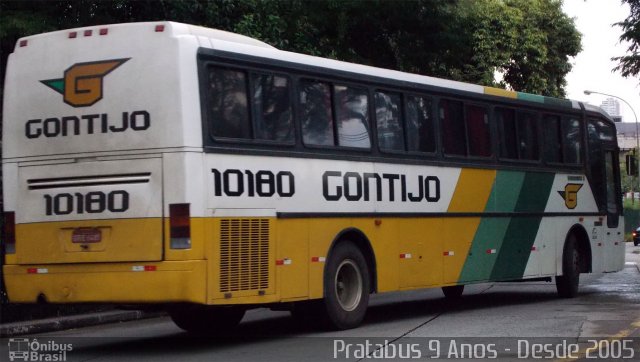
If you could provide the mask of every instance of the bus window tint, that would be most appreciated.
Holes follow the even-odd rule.
[[[247,84],[246,73],[242,71],[212,67],[209,70],[209,87],[210,101],[209,108],[211,112],[212,132],[215,137],[234,138],[251,138],[251,130],[247,94]]]
[[[605,174],[602,165],[604,163],[600,129],[599,125],[605,123],[599,120],[590,119],[587,123],[587,133],[589,158],[589,168],[591,175],[591,180],[590,180],[596,201],[603,211],[605,208],[605,193],[603,192],[605,183]],[[611,139],[604,139],[604,141],[611,141]]]
[[[537,118],[534,113],[524,112],[517,112],[517,125],[518,139],[517,137],[519,158],[523,160],[539,160],[538,128],[537,125]]]
[[[491,139],[489,125],[489,119],[487,109],[483,107],[472,105],[466,106],[466,113],[467,131],[469,143],[469,155],[474,156],[488,157],[492,155],[491,144]]]
[[[331,107],[331,93],[330,84],[310,81],[300,81],[300,88],[299,98],[300,106],[300,118],[302,126],[303,142],[308,145],[317,145],[334,146],[334,140],[333,121]]]
[[[500,136],[499,139],[500,157],[508,159],[518,159],[517,132],[515,118],[515,111],[511,109],[500,108],[496,108],[495,113]]]
[[[435,153],[435,133],[433,121],[431,116],[431,102],[428,98],[412,96],[407,96],[406,110],[407,146],[408,151],[422,152]]]
[[[562,120],[562,128],[563,136],[562,134],[564,162],[568,164],[579,164],[581,161],[581,157],[582,141],[580,129],[580,121],[573,118],[567,118]]]
[[[444,99],[440,101],[439,108],[439,112],[442,128],[443,149],[445,154],[452,155],[460,155],[464,156],[467,154],[466,149],[466,137],[465,126],[463,116],[463,111],[462,102]]]
[[[287,78],[281,76],[271,75],[256,75],[254,79],[254,102],[256,106],[255,129],[255,139],[285,142],[293,142],[294,136],[289,87],[289,83]]]
[[[546,162],[557,163],[562,162],[562,147],[561,149],[562,142],[560,128],[560,116],[546,115],[544,118],[544,125],[543,129],[544,139],[544,157]]]
[[[338,129],[338,142],[339,146],[362,148],[370,148],[370,142],[368,128],[368,99],[366,90],[338,85],[334,86],[335,98],[335,112]]]
[[[404,135],[403,128],[400,116],[401,95],[393,93],[377,92],[375,94],[376,117],[378,140],[380,150],[404,151]]]

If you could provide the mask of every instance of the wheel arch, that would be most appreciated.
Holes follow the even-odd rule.
[[[357,248],[361,251],[366,261],[369,270],[370,282],[370,293],[374,293],[377,292],[377,265],[374,251],[368,238],[362,231],[356,228],[347,228],[338,233],[330,245],[326,260],[330,260],[335,249],[335,248],[339,243],[347,241],[354,243]],[[326,269],[326,262],[325,267]]]
[[[577,243],[578,250],[580,254],[585,256],[582,261],[580,268],[581,273],[592,273],[592,251],[588,234],[582,224],[576,224],[571,227],[566,236],[563,248],[563,256],[567,245],[567,241],[570,235],[575,235]]]

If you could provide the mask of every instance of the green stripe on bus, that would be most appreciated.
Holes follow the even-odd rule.
[[[540,103],[544,103],[546,97],[542,96],[533,94],[518,92],[516,97],[520,100],[522,100]]]
[[[545,105],[557,106],[564,107],[572,108],[573,106],[572,102],[570,100],[547,97],[544,97],[544,101]]]
[[[491,280],[500,280],[521,279],[524,273],[542,218],[538,216],[516,217],[511,219],[503,240],[502,246],[498,251],[497,259],[491,274]],[[514,211],[518,213],[525,213],[530,212],[535,213],[544,212],[554,179],[554,173],[527,172]]]
[[[500,250],[508,227],[510,222],[510,218],[502,218],[488,217],[482,219],[474,237],[470,250],[460,275],[459,282],[468,281],[488,280],[490,276],[496,261],[497,254],[492,254],[490,250]],[[523,183],[525,174],[524,172],[505,171],[498,171],[496,177],[489,199],[485,208],[485,212],[513,212]]]

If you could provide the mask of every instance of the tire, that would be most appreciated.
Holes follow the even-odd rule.
[[[456,285],[454,286],[450,286],[442,287],[442,291],[446,299],[453,300],[455,300],[460,299],[463,293],[464,289],[464,285]]]
[[[365,315],[368,304],[370,288],[369,272],[366,261],[362,253],[352,242],[342,241],[334,249],[325,267],[324,278],[324,298],[322,302],[322,309],[325,325],[331,329],[343,330],[357,327],[362,321]],[[310,306],[315,305],[311,302]]]
[[[245,314],[245,309],[238,307],[220,307],[201,305],[176,305],[168,310],[171,318],[176,325],[187,332],[198,334],[215,335],[224,335],[237,326]]]
[[[640,245],[640,241],[634,241],[634,246],[636,246]]]
[[[581,256],[577,246],[577,240],[574,234],[570,234],[567,238],[563,251],[562,266],[563,275],[555,278],[558,295],[563,298],[574,298],[578,293],[580,270],[581,260]]]

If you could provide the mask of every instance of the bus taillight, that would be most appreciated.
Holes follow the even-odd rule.
[[[190,204],[169,204],[170,222],[170,249],[191,249],[190,230]]]
[[[15,254],[15,241],[16,243],[15,234],[15,212],[4,212],[3,217],[3,225],[4,233],[3,237],[5,252],[7,254]]]

